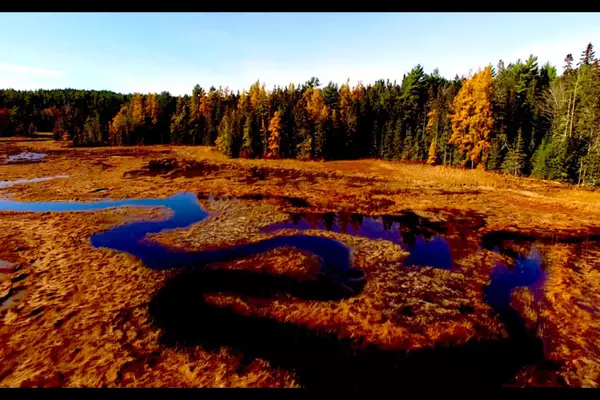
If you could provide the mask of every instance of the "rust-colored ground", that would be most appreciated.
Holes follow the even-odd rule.
[[[0,196],[22,201],[44,201],[166,197],[182,191],[238,197],[214,202],[200,200],[212,216],[189,228],[155,234],[152,240],[187,250],[230,246],[269,237],[258,228],[286,218],[285,210],[347,211],[371,214],[391,214],[410,209],[428,219],[446,222],[456,268],[451,271],[403,266],[407,254],[394,244],[327,232],[311,233],[341,240],[355,249],[354,265],[367,273],[367,284],[357,297],[333,300],[299,297],[280,289],[280,282],[308,281],[318,270],[313,255],[281,248],[249,258],[209,266],[203,272],[152,271],[130,255],[91,247],[89,235],[133,220],[164,217],[164,210],[127,208],[81,213],[0,213],[0,260],[15,262],[19,267],[0,270],[0,386],[290,387],[341,381],[367,385],[419,380],[435,381],[456,380],[458,384],[477,383],[474,377],[460,372],[463,367],[491,382],[518,386],[555,385],[597,387],[600,382],[600,322],[600,274],[597,264],[600,254],[594,243],[577,243],[589,237],[596,240],[600,232],[600,194],[550,182],[502,176],[479,171],[371,160],[328,162],[229,160],[208,147],[167,147],[66,149],[51,140],[2,139],[0,157],[28,150],[49,154],[42,162],[0,166],[0,181],[68,174],[69,178],[0,188]],[[500,231],[540,238],[548,279],[539,303],[525,290],[514,291],[513,304],[527,322],[528,332],[544,344],[544,360],[524,361],[504,349],[510,344],[509,331],[482,296],[492,266],[504,257],[481,247],[482,238]],[[244,288],[215,284],[219,279],[274,289],[268,296],[244,292]],[[148,170],[150,161],[174,158],[168,168]]]

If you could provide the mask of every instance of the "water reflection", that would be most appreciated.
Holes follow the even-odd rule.
[[[525,323],[522,316],[510,306],[512,290],[521,287],[525,287],[529,289],[533,295],[536,302],[540,301],[542,297],[544,284],[546,280],[546,275],[542,267],[542,258],[539,250],[533,245],[528,256],[519,255],[515,257],[515,262],[513,267],[501,262],[497,263],[490,273],[490,283],[484,290],[486,302],[496,311],[504,322],[511,335],[523,334]]]
[[[253,243],[222,249],[191,252],[168,248],[158,243],[145,239],[147,234],[168,230],[187,227],[206,218],[209,214],[200,206],[196,195],[192,193],[180,193],[164,199],[146,199],[106,200],[93,203],[67,202],[32,202],[0,201],[0,211],[37,212],[56,212],[89,211],[125,206],[150,207],[166,207],[173,211],[172,215],[165,220],[136,222],[123,225],[104,232],[92,235],[90,239],[93,246],[108,248],[129,253],[139,258],[149,267],[155,269],[166,269],[206,264],[231,260],[265,252],[280,247],[288,246],[315,253],[322,261],[322,273],[319,278],[346,288],[351,292],[364,281],[364,272],[352,268],[352,250],[341,242],[327,238],[303,235],[280,236]]]
[[[342,242],[329,238],[299,234],[280,236],[234,247],[203,251],[186,251],[171,249],[146,239],[146,234],[179,228],[185,228],[206,218],[208,214],[200,205],[194,193],[180,193],[165,199],[147,199],[105,200],[93,203],[67,202],[40,202],[26,203],[4,200],[0,200],[0,211],[43,212],[89,211],[126,206],[151,207],[167,207],[173,212],[166,220],[133,222],[90,236],[92,245],[129,253],[139,258],[150,268],[163,269],[199,265],[241,258],[261,253],[280,247],[288,246],[311,252],[322,259],[322,274],[318,277],[343,289],[353,296],[364,283],[365,273],[352,267],[352,249]],[[401,246],[411,254],[405,259],[405,265],[426,266],[447,269],[453,267],[449,243],[439,235],[440,227],[412,213],[374,218],[358,214],[342,213],[305,213],[291,215],[288,221],[271,225],[262,230],[266,232],[274,232],[282,229],[311,230],[324,230],[375,239],[387,240]],[[518,314],[510,309],[510,294],[515,287],[528,286],[536,297],[540,296],[545,277],[541,267],[542,263],[540,252],[534,247],[528,257],[516,256],[514,269],[500,263],[491,273],[491,284],[485,289],[486,301],[505,318],[513,322],[519,319]]]
[[[339,212],[341,213],[292,213],[287,221],[273,224],[263,228],[263,232],[274,232],[284,229],[293,229],[302,231],[309,230],[322,230],[362,237],[377,240],[385,240],[399,245],[410,253],[409,257],[405,260],[405,265],[426,266],[448,269],[452,267],[452,258],[448,242],[437,233],[442,228],[424,220],[415,214],[409,213],[401,215],[386,215],[378,217],[373,217],[360,214]]]
[[[9,297],[8,297],[1,303],[0,304],[0,311],[2,311],[8,309],[17,303],[24,299],[26,293],[24,289],[19,289],[21,290],[12,291],[9,293]]]

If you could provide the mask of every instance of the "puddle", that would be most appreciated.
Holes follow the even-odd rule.
[[[16,264],[16,263],[3,260],[0,259],[0,280],[2,280],[9,272],[13,272],[13,268]]]
[[[11,155],[7,157],[4,163],[7,164],[16,163],[33,162],[40,161],[47,156],[43,153],[24,152],[15,155]]]
[[[25,179],[8,181],[0,181],[0,188],[10,187],[10,186],[22,184],[41,182],[56,179],[60,179],[67,178],[70,176],[68,175],[56,175],[56,176],[36,178]]]
[[[9,297],[0,304],[0,311],[6,310],[7,309],[24,299],[25,295],[26,294],[24,289],[22,289],[12,293]]]
[[[520,287],[528,287],[534,296],[535,301],[541,300],[543,286],[545,282],[546,276],[542,268],[542,258],[538,249],[534,245],[527,256],[517,256],[515,260],[515,265],[511,268],[505,264],[499,262],[493,269],[490,274],[491,284],[486,287],[485,291],[487,302],[495,309],[500,310],[510,308],[510,296],[513,289]]]
[[[397,215],[389,215],[377,217],[372,217],[360,214],[344,213],[293,213],[287,221],[273,224],[264,228],[263,232],[274,232],[284,229],[293,229],[302,231],[309,230],[322,230],[379,240],[385,240],[399,245],[410,254],[405,261],[405,265],[426,266],[447,269],[452,268],[452,259],[449,245],[445,239],[434,232],[441,228],[422,224],[422,219],[415,214]]]

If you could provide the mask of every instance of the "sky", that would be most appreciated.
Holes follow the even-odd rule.
[[[260,79],[269,88],[305,82],[315,75],[324,84],[330,81],[342,83],[349,79],[352,85],[361,80],[365,84],[381,79],[400,82],[404,74],[420,63],[428,74],[437,67],[442,75],[450,79],[504,59],[505,64],[536,54],[540,65],[548,61],[561,69],[566,54],[572,53],[576,61],[589,41],[600,46],[600,13],[0,13],[0,87],[26,90],[64,88],[107,90],[126,93],[168,91],[175,95],[189,94],[196,83],[205,88],[222,86],[241,91]]]

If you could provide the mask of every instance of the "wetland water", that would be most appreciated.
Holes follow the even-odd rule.
[[[208,214],[200,205],[194,193],[180,193],[164,199],[143,199],[107,200],[90,203],[78,202],[23,202],[0,200],[0,211],[33,212],[57,212],[92,211],[124,206],[143,207],[164,207],[173,211],[167,219],[156,221],[133,222],[90,236],[92,245],[129,253],[139,258],[150,268],[163,269],[191,266],[230,260],[262,253],[275,248],[288,246],[311,252],[322,259],[322,273],[319,277],[349,290],[351,296],[364,281],[364,272],[352,267],[352,249],[340,241],[328,238],[301,234],[279,236],[248,244],[222,249],[191,252],[167,248],[157,243],[145,239],[146,235],[160,231],[187,227],[206,218]],[[410,215],[372,218],[357,214],[305,213],[291,215],[289,221],[274,224],[262,229],[267,233],[283,229],[310,230],[325,230],[376,239],[388,240],[401,246],[410,253],[405,261],[405,265],[426,266],[447,269],[453,267],[449,244],[443,237],[424,226],[420,218]],[[503,315],[510,311],[510,293],[514,288],[522,286],[530,287],[536,295],[544,281],[540,252],[534,249],[528,257],[517,256],[514,269],[499,263],[490,275],[491,283],[485,290],[486,298],[491,307]]]
[[[70,176],[68,175],[55,175],[57,176],[46,177],[34,178],[17,180],[7,181],[0,181],[0,188],[10,187],[10,186],[22,184],[33,183],[41,182],[56,179],[63,178],[67,178]]]
[[[375,240],[382,239],[399,245],[411,254],[404,261],[404,265],[425,266],[447,269],[452,268],[452,259],[448,242],[440,236],[420,226],[418,217],[394,216],[371,217],[366,215],[345,213],[296,213],[290,215],[289,221],[273,224],[263,229],[264,232],[274,232],[284,229],[291,229],[303,231],[308,230],[323,230],[367,238]]]
[[[4,162],[6,164],[22,163],[31,162],[41,161],[42,159],[46,157],[46,154],[42,153],[27,152],[23,152],[18,154],[8,156]]]

